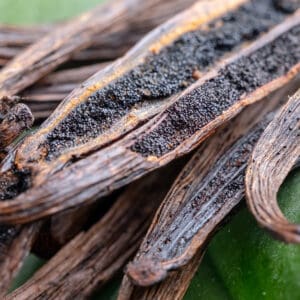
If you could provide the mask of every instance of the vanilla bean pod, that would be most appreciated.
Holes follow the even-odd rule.
[[[300,225],[292,224],[285,218],[277,203],[277,194],[280,187],[286,177],[300,157],[300,91],[298,91],[276,116],[266,129],[255,148],[253,153],[247,170],[246,183],[247,201],[251,211],[260,225],[268,230],[276,237],[286,242],[295,243],[300,243]]]
[[[7,299],[39,299],[42,297],[47,297],[47,299],[69,299],[73,297],[77,299],[85,299],[95,288],[99,288],[116,274],[137,249],[141,239],[145,233],[149,225],[155,211],[166,194],[172,183],[182,166],[182,162],[176,162],[170,166],[166,167],[131,185],[117,201],[105,216],[90,229],[86,232],[82,232],[63,248],[24,285],[11,294]]]
[[[85,103],[86,98],[74,97],[80,90],[73,92],[70,103],[67,99],[36,134],[26,139],[16,152],[14,164],[18,168],[38,175],[27,177],[33,186],[20,197],[6,203],[0,203],[0,220],[4,222],[27,222],[94,199],[96,194],[102,196],[192,150],[224,123],[238,114],[244,107],[262,99],[273,92],[286,85],[298,74],[300,67],[299,52],[294,51],[300,38],[300,23],[299,12],[248,46],[233,54],[230,58],[197,81],[185,91],[166,102],[160,100],[150,105],[132,108],[131,103],[123,102],[128,105],[125,111],[119,110],[123,103],[106,97],[119,97],[117,93],[122,86],[122,80],[115,85],[99,91]],[[140,124],[156,113],[158,109],[166,108],[163,112],[154,117],[142,127],[135,128]],[[182,15],[193,14],[198,11],[194,9]],[[136,128],[134,131],[124,136],[125,131]],[[93,76],[93,86],[99,88],[94,82],[99,77]],[[112,69],[108,68],[99,74],[106,74]],[[103,146],[124,135],[111,145]],[[89,154],[102,146],[102,150]],[[194,27],[196,21],[189,17]],[[88,157],[81,159],[85,153],[89,153]],[[158,53],[153,59],[161,58]],[[178,47],[178,43],[174,43],[174,48]],[[68,167],[60,171],[66,164]],[[66,115],[69,109],[71,114]],[[140,44],[144,46],[145,40]],[[80,103],[74,108],[76,102]],[[166,55],[162,50],[161,55]],[[94,174],[91,178],[88,174]]]

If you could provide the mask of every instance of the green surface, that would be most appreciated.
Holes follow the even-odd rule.
[[[102,2],[105,2],[102,0],[0,0],[0,23],[20,24],[47,23],[52,21],[56,21],[63,20],[74,15],[78,14],[83,11],[93,7]]]
[[[32,254],[31,253],[25,261],[21,270],[18,275],[15,279],[10,289],[11,291],[22,285],[22,284],[26,282],[26,280],[32,276],[45,262],[45,261]]]
[[[270,238],[263,230],[259,229],[250,214],[244,209],[216,236],[210,246],[206,256],[186,295],[185,300],[202,300],[239,299],[243,300],[262,299],[278,300],[285,299],[300,299],[300,246],[285,245]],[[99,0],[0,0],[0,23],[6,23],[31,24],[41,22],[45,23],[66,18],[94,6],[103,1]],[[300,221],[300,170],[292,174],[282,188],[280,194],[280,204],[290,220]],[[44,262],[30,255],[18,277],[14,283],[13,288],[20,285],[36,271]],[[103,293],[97,293],[94,299],[104,300],[116,298],[118,280],[104,288]]]

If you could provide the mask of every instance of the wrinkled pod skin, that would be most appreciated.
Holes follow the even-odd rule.
[[[282,183],[295,164],[299,164],[300,150],[300,91],[298,91],[289,101],[276,116],[266,129],[255,148],[251,157],[247,172],[246,180],[247,202],[252,213],[260,225],[268,230],[277,238],[288,243],[300,243],[300,224],[291,224],[285,217],[278,206],[277,199],[277,194]]]

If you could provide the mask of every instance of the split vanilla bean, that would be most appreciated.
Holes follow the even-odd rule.
[[[133,112],[114,124],[98,137],[93,136],[104,130],[117,115],[111,114],[119,102],[110,100],[99,104],[99,107],[93,104],[98,98],[92,97],[86,102],[72,110],[70,115],[64,116],[64,103],[52,116],[40,131],[27,139],[18,149],[14,161],[22,170],[33,171],[40,176],[31,177],[34,188],[28,190],[20,197],[6,203],[0,203],[0,220],[4,222],[27,222],[94,199],[95,195],[102,196],[117,188],[126,184],[148,172],[159,167],[192,150],[224,123],[238,114],[242,108],[262,99],[266,96],[286,85],[300,72],[300,55],[296,50],[300,37],[300,24],[299,11],[291,17],[249,46],[234,54],[219,67],[214,69],[181,94],[174,97],[167,103],[161,104],[162,99],[153,110],[152,105]],[[166,109],[144,125],[108,146],[104,147],[106,143],[110,142],[126,132],[126,128],[119,125],[123,124],[128,129],[136,126],[164,105]],[[102,147],[104,148],[82,159],[85,154]],[[52,174],[71,162],[74,163],[56,174]],[[101,116],[103,122],[98,123],[94,120]],[[58,124],[56,128],[48,133],[54,124]],[[93,118],[89,119],[89,114],[96,112]],[[79,145],[74,145],[74,137]],[[42,161],[41,155],[46,155]],[[62,116],[62,123],[58,122]],[[107,116],[107,123],[103,121]],[[95,174],[91,178],[88,174]],[[112,135],[106,134],[112,131]],[[39,186],[46,179],[45,183]]]

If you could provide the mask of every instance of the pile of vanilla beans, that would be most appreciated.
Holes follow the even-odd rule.
[[[1,138],[0,215],[0,297],[7,299],[86,299],[119,273],[124,275],[117,299],[182,299],[201,261],[209,240],[224,222],[245,200],[258,223],[284,242],[300,243],[300,225],[290,224],[277,205],[277,192],[289,172],[298,165],[300,154],[300,29],[300,0],[113,0],[66,23],[35,27],[0,26],[0,117]],[[31,251],[49,259],[24,285],[7,295],[10,284]]]

